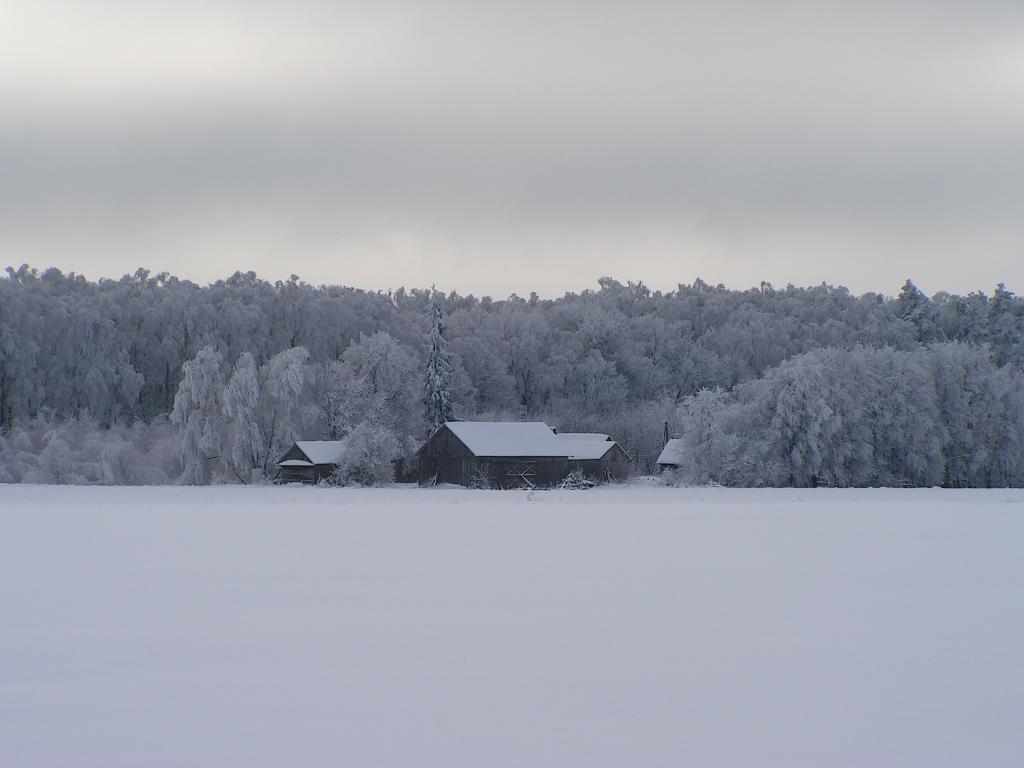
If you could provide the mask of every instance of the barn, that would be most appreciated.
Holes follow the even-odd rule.
[[[580,469],[590,478],[601,480],[623,477],[627,473],[628,455],[606,435],[572,433],[559,435],[544,422],[446,422],[434,431],[417,453],[419,466],[418,478],[421,485],[454,484],[505,489],[518,488],[551,487],[558,484],[574,469]]]
[[[632,461],[623,448],[608,435],[597,433],[556,433],[556,438],[567,452],[570,471],[579,470],[589,479],[600,482],[623,480],[630,475],[632,468]]]
[[[331,475],[343,458],[347,444],[346,439],[336,441],[298,441],[287,451],[277,463],[279,470],[273,482],[282,483],[300,482],[314,484]]]

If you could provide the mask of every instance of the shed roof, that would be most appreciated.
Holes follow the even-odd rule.
[[[494,457],[568,457],[568,452],[548,425],[543,422],[446,422],[446,426],[475,456]]]
[[[554,435],[571,459],[582,460],[592,460],[601,459],[616,443],[609,440],[603,440],[580,438],[578,433],[567,433]]]
[[[295,443],[313,464],[337,464],[341,462],[347,447],[347,440],[339,440],[335,441],[299,441]]]
[[[657,460],[657,464],[669,466],[679,466],[683,458],[683,449],[682,440],[677,438],[673,438],[668,440]]]

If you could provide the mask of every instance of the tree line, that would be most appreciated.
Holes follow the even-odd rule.
[[[642,465],[649,466],[661,448],[664,425],[693,441],[695,414],[717,402],[715,435],[744,447],[734,464],[748,474],[693,469],[687,480],[758,484],[1020,484],[1013,471],[947,469],[947,458],[967,449],[945,411],[925,408],[914,417],[937,426],[941,471],[908,472],[874,442],[873,462],[893,465],[892,473],[859,474],[823,469],[777,447],[772,462],[751,452],[772,439],[755,433],[747,398],[760,402],[797,397],[776,382],[796,364],[833,372],[857,359],[896,372],[894,383],[923,382],[921,371],[931,371],[927,392],[946,392],[935,383],[938,370],[968,358],[980,367],[973,374],[1016,392],[1024,362],[1024,302],[1001,284],[991,293],[925,295],[908,280],[895,298],[872,292],[860,296],[830,285],[734,290],[697,281],[668,292],[603,278],[597,288],[552,299],[513,296],[499,300],[421,289],[375,292],[336,286],[313,286],[296,278],[272,283],[243,272],[205,286],[142,270],[118,280],[99,280],[22,266],[0,282],[0,480],[66,482],[244,482],[267,470],[292,439],[361,435],[377,451],[408,458],[434,421],[429,409],[459,418],[544,420],[564,430],[612,433]],[[842,425],[835,437],[859,422],[825,398]],[[1010,441],[996,447],[1005,461],[1020,460],[1020,448]],[[876,396],[866,387],[844,393],[842,402]],[[913,397],[892,406],[905,419]],[[1007,395],[992,407],[1011,408],[1014,395]]]

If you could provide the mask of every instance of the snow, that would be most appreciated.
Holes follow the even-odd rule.
[[[558,436],[565,439],[578,440],[608,441],[612,440],[609,435],[601,433],[576,433],[558,432]]]
[[[591,491],[503,492],[416,488],[356,489],[251,486],[127,488],[9,485],[0,489],[0,766],[255,768],[298,765],[493,767],[520,766],[830,766],[1018,766],[1024,764],[1024,493],[1020,491],[675,489],[662,487],[606,487]]]
[[[682,452],[683,448],[682,440],[677,438],[671,438],[666,443],[656,462],[657,464],[662,465],[678,466],[683,460]]]
[[[602,458],[615,444],[614,442],[583,438],[579,439],[573,434],[557,434],[555,436],[561,446],[563,451],[567,453],[570,459],[581,460],[594,460]]]
[[[344,456],[347,444],[345,440],[338,441],[298,441],[296,444],[299,448],[309,459],[314,464],[339,464]]]
[[[296,459],[291,459],[278,462],[278,466],[283,467],[291,467],[295,466],[302,467],[312,467],[314,466],[313,462]]]
[[[567,452],[562,446],[549,426],[542,422],[482,422],[460,421],[458,422],[446,422],[447,427],[477,456],[493,457],[566,456]]]

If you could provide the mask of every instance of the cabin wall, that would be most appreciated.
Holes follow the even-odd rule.
[[[472,477],[473,458],[469,457],[456,457],[432,456],[421,454],[419,458],[419,485],[442,484],[455,484],[468,486]]]
[[[621,446],[616,445],[613,449],[606,454],[602,459],[603,468],[608,479],[612,481],[621,481],[627,479],[634,474],[635,467],[634,463]]]
[[[536,487],[552,487],[561,482],[569,472],[568,461],[562,457],[477,457],[470,468],[471,477],[486,478],[491,488],[499,489],[510,489]]]
[[[418,478],[420,485],[439,484],[449,484],[470,485],[472,477],[473,454],[447,427],[442,427],[433,434],[419,451],[418,460],[419,465]]]
[[[339,466],[335,464],[318,464],[314,466],[314,478],[313,482],[317,483],[330,477]]]
[[[288,467],[280,467],[278,473],[274,479],[274,483],[292,483],[296,482],[303,483],[315,483],[315,467],[300,467],[290,466]]]
[[[620,481],[626,479],[632,474],[633,466],[627,454],[619,446],[615,446],[600,459],[586,460],[579,460],[570,462],[570,469],[578,469],[589,479],[598,482]]]
[[[276,483],[287,483],[298,482],[310,484],[316,484],[330,477],[338,466],[333,464],[319,464],[309,467],[280,467],[275,479]]]

